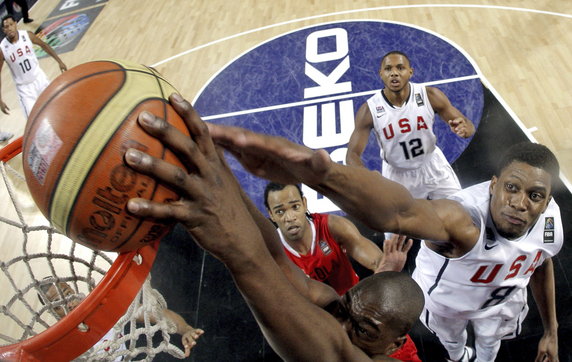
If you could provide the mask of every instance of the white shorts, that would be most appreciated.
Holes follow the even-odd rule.
[[[457,177],[441,150],[437,146],[427,159],[427,162],[420,168],[411,170],[395,168],[383,161],[382,166],[382,175],[387,178],[403,185],[410,191],[414,198],[423,199],[442,199],[461,190],[461,186]]]
[[[19,100],[25,114],[26,119],[27,119],[38,97],[49,84],[50,83],[47,77],[44,72],[40,69],[38,75],[34,81],[30,83],[16,85]]]
[[[504,315],[493,316],[485,318],[471,320],[475,334],[475,338],[487,341],[495,341],[515,338],[521,331],[522,322],[525,318],[529,309],[527,304],[523,304],[516,318],[506,319]],[[467,326],[468,320],[460,318],[449,318],[441,316],[424,309],[420,317],[421,322],[431,331],[444,340],[454,342],[462,342],[463,346],[465,341],[460,341],[463,332]]]

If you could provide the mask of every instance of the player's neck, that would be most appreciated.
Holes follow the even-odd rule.
[[[410,93],[410,83],[408,82],[402,89],[396,92],[392,91],[387,88],[382,89],[383,94],[388,102],[390,102],[393,106],[400,107],[408,100]]]

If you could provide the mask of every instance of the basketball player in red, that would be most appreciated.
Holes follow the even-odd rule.
[[[412,245],[412,240],[405,241],[405,237],[384,243],[384,249],[391,250],[391,253],[383,253],[376,244],[362,235],[352,222],[340,216],[327,214],[309,213],[307,207],[307,201],[298,185],[284,185],[270,182],[266,187],[264,194],[264,202],[271,220],[278,226],[278,231],[287,256],[310,277],[316,280],[324,282],[332,286],[340,296],[358,282],[359,278],[352,266],[348,256],[352,258],[366,268],[374,273],[382,271],[402,271],[407,257],[407,253]]]
[[[352,267],[349,256],[374,273],[385,271],[402,271],[407,257],[407,253],[414,242],[410,239],[405,243],[405,236],[393,235],[391,239],[383,242],[384,253],[371,241],[363,236],[352,222],[343,217],[332,214],[308,213],[307,201],[298,185],[285,185],[271,182],[265,188],[264,197],[265,205],[271,219],[278,227],[278,233],[287,256],[311,278],[331,285],[339,295],[343,295],[360,280]],[[402,361],[420,361],[417,355],[417,349],[408,334],[407,339],[403,346],[391,356]]]

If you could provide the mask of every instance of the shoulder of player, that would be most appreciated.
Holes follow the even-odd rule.
[[[477,241],[480,233],[480,229],[475,223],[471,215],[460,202],[448,199],[430,200],[431,206],[443,223],[444,232],[448,240],[443,241],[453,244],[458,251],[462,255],[470,250]]]
[[[357,126],[358,125],[369,125],[373,126],[373,118],[370,111],[369,106],[367,101],[360,106],[360,107],[357,112],[355,120]]]
[[[427,86],[425,87],[426,89],[427,97],[432,107],[437,111],[442,109],[447,106],[450,102],[447,96],[439,89],[434,87]]]
[[[354,224],[350,221],[344,217],[333,214],[328,214],[327,216],[328,228],[332,236],[338,241],[344,241],[351,240],[354,233],[353,232],[356,228]]]

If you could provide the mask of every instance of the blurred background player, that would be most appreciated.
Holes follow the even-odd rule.
[[[437,145],[433,127],[436,112],[448,124],[453,132],[462,138],[470,138],[475,132],[474,124],[452,105],[446,95],[439,89],[409,82],[414,72],[409,59],[403,52],[394,51],[387,53],[382,59],[379,72],[385,87],[369,99],[360,107],[355,118],[355,128],[350,138],[346,159],[347,166],[364,166],[361,158],[369,139],[370,131],[374,130],[379,146],[382,163],[381,172],[384,177],[400,183],[410,191],[414,198],[433,199],[444,198],[462,189],[458,179],[443,153]]]
[[[33,32],[22,30],[18,30],[16,21],[12,15],[6,15],[2,20],[2,29],[6,36],[0,43],[1,52],[0,55],[0,72],[5,61],[8,65],[15,83],[19,100],[27,119],[35,102],[43,90],[49,85],[49,81],[45,73],[40,67],[38,59],[34,51],[33,45],[35,44],[39,46],[48,54],[57,61],[62,72],[66,71],[67,67],[51,47],[40,39]],[[9,114],[10,109],[4,102],[1,97],[1,80],[0,82],[0,108],[4,114]]]

